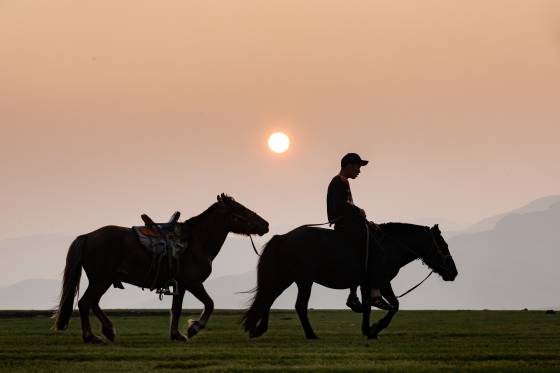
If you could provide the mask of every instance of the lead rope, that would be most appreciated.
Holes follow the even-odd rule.
[[[258,252],[256,248],[251,235],[248,235],[250,239],[253,249],[256,255],[260,257],[261,256]]]
[[[324,223],[310,224],[302,225],[306,227],[311,227],[322,226],[332,224],[331,222],[326,222]],[[249,238],[250,238],[253,249],[256,255],[260,257],[261,256],[258,252],[256,248],[251,235],[249,234],[248,233]]]

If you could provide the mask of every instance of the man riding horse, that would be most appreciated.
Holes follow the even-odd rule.
[[[371,226],[375,227],[374,223],[366,221],[366,212],[354,204],[350,187],[349,179],[355,179],[360,173],[360,168],[368,164],[368,160],[363,160],[357,153],[348,153],[341,160],[341,168],[339,174],[332,179],[328,187],[327,200],[327,210],[329,223],[334,224],[335,231],[340,233],[344,238],[348,242],[359,252],[369,251],[365,256],[367,260],[367,270],[364,285],[371,288],[371,299],[362,300],[373,306],[385,310],[390,310],[394,307],[384,300],[380,292],[382,268],[380,246],[374,238],[372,232],[368,232]],[[349,308],[356,312],[362,312],[362,306],[356,294],[357,287],[352,287],[346,303]],[[368,240],[368,234],[372,236]]]

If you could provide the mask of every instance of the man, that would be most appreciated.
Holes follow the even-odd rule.
[[[360,173],[360,168],[368,164],[368,160],[362,160],[358,154],[354,153],[348,153],[341,160],[341,168],[339,174],[334,177],[329,184],[327,198],[327,210],[329,222],[334,224],[335,231],[340,232],[347,241],[354,247],[363,252],[366,250],[366,237],[369,224],[366,219],[366,215],[365,211],[354,204],[348,179],[355,179]],[[369,260],[368,267],[369,265],[366,281],[371,287],[371,297],[370,304],[378,308],[388,310],[394,308],[382,298],[379,288],[381,268],[379,268],[379,260]],[[347,306],[356,312],[362,312],[362,306],[356,294],[357,287],[350,288],[350,293],[347,300]],[[369,240],[370,246],[375,250],[370,250],[369,257],[373,259],[374,253],[378,249],[374,243],[373,237]]]

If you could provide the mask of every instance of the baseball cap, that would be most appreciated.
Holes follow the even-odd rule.
[[[359,164],[360,166],[364,166],[368,164],[370,162],[367,160],[363,160],[358,154],[354,153],[349,153],[345,155],[344,155],[341,160],[341,167],[343,167],[347,165],[348,164]]]

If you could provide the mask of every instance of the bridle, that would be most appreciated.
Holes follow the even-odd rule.
[[[436,267],[445,271],[448,269],[443,267],[438,264],[430,262],[421,256],[417,251],[413,249],[408,245],[399,240],[396,240],[399,244],[413,254],[415,258],[420,259],[431,267]],[[442,251],[432,231],[429,227],[425,227],[429,230],[433,245],[434,245],[437,251],[441,254],[443,259],[446,260],[452,256],[449,254],[442,254]],[[429,273],[424,279],[414,286],[405,292],[395,298],[400,298],[406,295],[411,292],[417,288],[427,280],[435,271],[433,268]],[[369,226],[368,224],[367,237],[366,242],[369,247]],[[376,242],[379,247],[382,247],[378,240],[373,235],[373,238]],[[368,250],[366,250],[366,271],[367,269],[367,262]]]

